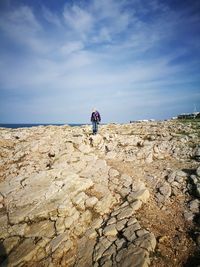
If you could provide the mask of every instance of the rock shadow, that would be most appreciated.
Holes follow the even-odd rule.
[[[187,262],[182,266],[185,267],[196,267],[200,266],[200,250],[197,250],[194,254],[187,259]]]
[[[0,242],[0,265],[1,267],[5,267],[8,266],[8,263],[6,250],[2,242]]]

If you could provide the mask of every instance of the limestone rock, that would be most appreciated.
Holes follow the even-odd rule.
[[[115,224],[112,224],[107,226],[103,229],[105,230],[103,231],[105,236],[116,236],[118,232],[117,233],[116,226]]]
[[[128,201],[130,202],[134,202],[136,200],[140,200],[145,203],[148,199],[150,195],[148,189],[142,189],[142,190],[134,192],[131,192],[128,196]]]
[[[98,201],[99,200],[95,197],[93,197],[86,199],[86,200],[85,204],[87,208],[93,208],[96,204]]]
[[[159,191],[165,198],[169,198],[171,195],[171,186],[166,182],[164,183],[159,187]]]

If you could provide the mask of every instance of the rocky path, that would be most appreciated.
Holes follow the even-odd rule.
[[[150,213],[143,207],[151,207],[155,206],[157,211],[165,211],[176,200],[182,195],[184,201],[178,205],[188,205],[183,214],[184,221],[192,221],[199,211],[198,195],[195,199],[188,198],[191,192],[198,194],[199,186],[199,172],[197,168],[199,134],[196,128],[170,122],[129,125],[114,125],[102,126],[98,135],[94,136],[90,134],[90,127],[71,127],[67,126],[57,127],[53,126],[11,130],[7,129],[0,129],[0,180],[0,216],[1,266],[103,266],[150,266],[150,260],[156,266],[162,266],[162,261],[157,265],[152,253],[158,253],[157,249],[163,241],[165,234],[159,237],[155,227],[151,227],[149,217]],[[195,248],[194,241],[187,243],[193,252]],[[171,161],[177,162],[178,166],[172,166]],[[186,167],[191,169],[191,174],[186,171]]]

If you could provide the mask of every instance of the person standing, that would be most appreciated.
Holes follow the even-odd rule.
[[[93,130],[93,134],[97,134],[98,129],[98,125],[101,120],[101,117],[99,112],[95,109],[93,109],[93,111],[91,115],[91,119]]]

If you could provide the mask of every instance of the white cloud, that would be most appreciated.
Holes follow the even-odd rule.
[[[68,42],[62,46],[61,47],[61,53],[65,55],[68,55],[72,53],[77,52],[83,49],[84,48],[84,44],[80,41],[70,41],[72,42]]]
[[[44,17],[48,22],[57,26],[60,27],[62,26],[60,18],[57,16],[59,15],[57,15],[52,12],[47,8],[44,6],[43,5],[43,9],[42,7]]]
[[[67,25],[68,26],[72,28],[72,30],[74,30],[82,35],[86,34],[91,30],[93,23],[93,17],[90,13],[85,10],[81,8],[77,5],[73,5],[71,6],[67,4],[64,9],[63,15]]]

